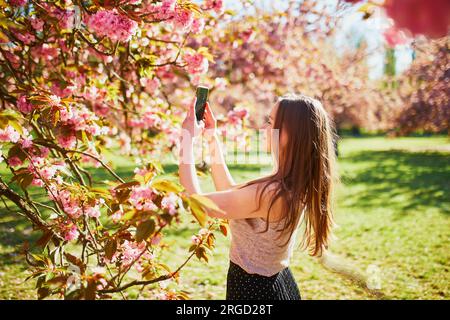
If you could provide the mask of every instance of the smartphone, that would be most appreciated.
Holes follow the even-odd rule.
[[[205,108],[206,103],[208,98],[209,90],[209,88],[204,86],[198,86],[196,92],[196,98],[195,110],[197,122],[199,122],[203,119]]]

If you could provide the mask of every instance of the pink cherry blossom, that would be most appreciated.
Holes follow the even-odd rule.
[[[152,237],[151,242],[152,245],[158,245],[160,242],[162,238],[161,234],[160,233]]]
[[[34,18],[29,20],[33,28],[37,31],[43,31],[44,21],[38,18]]]
[[[177,206],[179,198],[178,197],[175,193],[171,192],[161,200],[161,207],[164,209],[168,210],[169,214],[171,215],[175,215],[177,212],[176,206]]]
[[[61,98],[56,95],[52,95],[48,98],[50,99],[49,104],[51,106],[59,106],[61,102]]]
[[[36,40],[34,35],[33,34],[25,33],[21,33],[19,32],[15,34],[17,38],[21,41],[26,45],[29,45]]]
[[[8,159],[8,164],[13,167],[15,167],[23,164],[22,160],[18,157],[17,156],[13,156]]]
[[[78,200],[72,196],[69,190],[61,189],[59,191],[55,184],[50,185],[48,190],[49,198],[53,200],[58,202],[62,207],[65,213],[71,217],[71,218],[76,219],[82,216],[83,212]]]
[[[234,109],[229,111],[227,115],[228,119],[228,123],[232,125],[240,125],[242,122],[242,120],[248,117],[248,110],[244,108],[236,108]]]
[[[205,24],[205,22],[203,18],[197,18],[199,19],[194,19],[192,23],[192,27],[191,30],[192,32],[197,34],[202,32],[204,28]]]
[[[27,0],[9,0],[9,2],[12,6],[21,7],[26,5],[27,4]]]
[[[193,13],[189,10],[182,8],[177,7],[175,10],[175,14],[174,18],[175,26],[178,28],[185,29],[189,29],[191,26],[193,22]]]
[[[140,210],[145,210],[154,211],[158,210],[158,207],[154,204],[152,200],[154,195],[154,190],[151,188],[144,186],[134,186],[131,191],[129,200],[132,205],[137,209]]]
[[[41,179],[35,178],[34,178],[31,183],[31,185],[41,187],[45,186],[45,184]]]
[[[77,228],[73,223],[69,223],[68,225],[64,226],[64,238],[66,241],[70,241],[78,239],[79,235],[79,232]]]
[[[141,167],[143,168],[136,167],[133,172],[137,175],[139,175],[143,177],[148,173],[152,172],[153,171],[148,169],[145,167]]]
[[[127,240],[125,240],[121,247],[122,253],[122,262],[124,266],[127,266],[134,262],[143,252],[145,250],[146,246],[145,242],[143,241],[139,243],[135,242],[131,242]]]
[[[98,289],[96,290],[101,290],[106,288],[108,285],[108,283],[103,277],[98,280],[98,282],[99,282],[96,288]]]
[[[191,237],[191,242],[196,245],[200,244],[201,240],[198,236],[194,235]]]
[[[205,7],[210,10],[214,10],[217,14],[219,14],[223,13],[224,10],[223,5],[223,1],[221,0],[206,0],[205,3]]]
[[[33,144],[32,138],[31,136],[27,136],[27,137],[21,139],[20,143],[22,146],[22,147],[26,149],[26,148],[30,148]]]
[[[95,207],[88,207],[84,209],[85,214],[89,216],[90,217],[95,218],[99,218],[100,214],[101,214],[100,209],[98,205],[93,206]]]
[[[122,210],[118,210],[112,214],[111,217],[114,223],[116,223],[121,220],[122,216],[123,218],[124,212]]]
[[[59,49],[55,47],[53,47],[49,44],[45,43],[40,46],[36,46],[32,47],[32,53],[33,57],[37,60],[40,59],[50,61],[57,57],[59,54]]]
[[[136,22],[121,14],[120,14],[115,10],[102,10],[98,11],[93,15],[88,18],[87,23],[88,28],[95,32],[99,36],[106,36],[110,38],[115,41],[124,41],[126,42],[130,40],[132,36],[136,33],[138,26]]]
[[[6,52],[2,52],[2,55],[12,64],[14,68],[18,68],[21,64],[21,62],[19,56],[8,51]]]
[[[204,56],[200,53],[195,53],[193,54],[188,53],[184,54],[183,59],[187,65],[186,70],[191,74],[196,74],[198,73],[203,74],[207,72],[208,71],[209,63],[206,57]]]
[[[147,92],[152,93],[153,93],[159,88],[161,84],[159,80],[160,79],[155,78],[151,79],[145,78],[141,78],[140,80],[140,84],[145,87]]]
[[[15,143],[19,141],[20,135],[11,125],[9,125],[4,129],[0,129],[0,142],[10,142]]]
[[[40,170],[39,169],[40,176],[44,177],[43,178],[48,180],[49,179],[53,178],[53,177],[58,169],[58,167],[56,166],[47,166],[49,167],[45,167]]]
[[[75,148],[76,144],[76,139],[75,135],[71,135],[65,136],[61,135],[57,137],[58,144],[62,147],[64,148],[71,149]]]
[[[17,106],[20,111],[26,114],[30,113],[33,109],[33,105],[27,101],[27,99],[25,95],[21,95],[17,100]]]

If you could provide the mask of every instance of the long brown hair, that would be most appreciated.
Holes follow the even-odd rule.
[[[244,184],[240,188],[257,183],[257,189],[261,191],[259,195],[259,210],[263,194],[270,185],[275,184],[276,188],[271,195],[269,208],[266,219],[266,227],[264,231],[268,231],[270,212],[276,200],[281,198],[284,218],[283,232],[289,232],[289,237],[285,245],[289,242],[301,219],[305,224],[305,229],[301,245],[303,249],[308,249],[310,255],[321,256],[324,249],[328,247],[333,221],[332,195],[335,176],[334,170],[335,158],[335,153],[333,140],[335,137],[331,121],[321,103],[317,100],[303,95],[289,94],[279,98],[273,129],[278,129],[279,138],[284,131],[287,136],[287,143],[284,148],[280,148],[278,160],[278,170],[272,175],[254,180]]]

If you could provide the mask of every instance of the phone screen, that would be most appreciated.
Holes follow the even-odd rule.
[[[206,104],[208,98],[209,88],[203,86],[199,86],[197,87],[196,96],[197,98],[195,108],[196,118],[198,122],[202,120],[204,115],[205,108],[205,104]]]

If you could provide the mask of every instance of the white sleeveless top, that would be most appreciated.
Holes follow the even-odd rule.
[[[284,221],[278,222],[270,222],[267,232],[257,233],[260,231],[264,231],[266,227],[266,221],[262,218],[248,218],[246,219],[230,219],[229,224],[231,235],[231,245],[229,257],[232,262],[238,265],[247,272],[251,274],[257,274],[265,276],[271,276],[281,271],[288,266],[296,241],[300,219],[289,242],[285,246],[281,247],[288,239],[290,232],[285,230],[280,238],[280,231],[276,231],[284,225]]]

